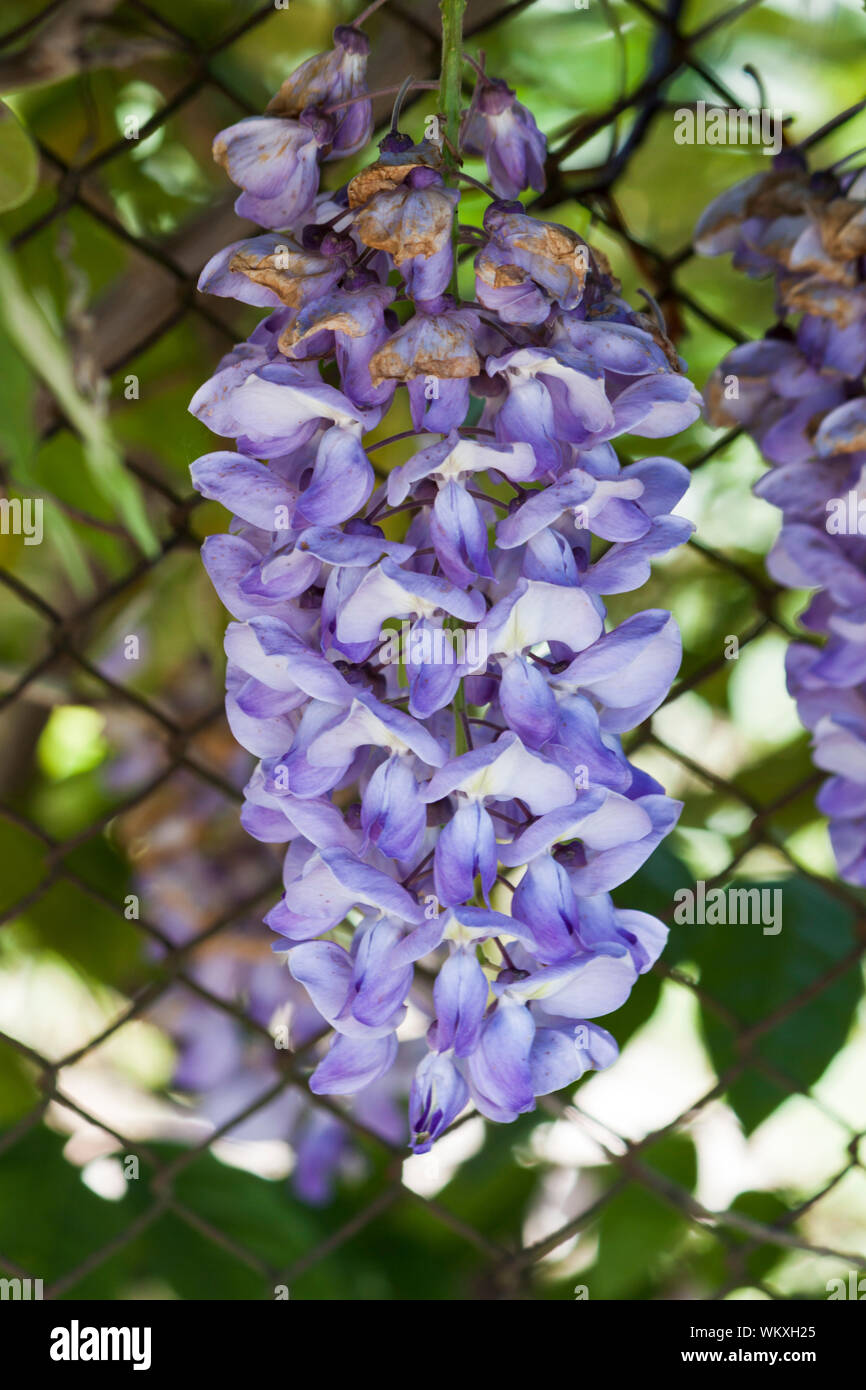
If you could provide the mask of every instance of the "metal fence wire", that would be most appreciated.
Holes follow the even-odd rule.
[[[702,1097],[662,1128],[637,1140],[613,1132],[584,1111],[580,1099],[546,1098],[542,1110],[590,1134],[615,1176],[545,1235],[525,1243],[476,1229],[470,1208],[449,1206],[448,1191],[425,1198],[402,1182],[406,1152],[350,1120],[368,1151],[380,1156],[372,1187],[284,1265],[254,1230],[242,1238],[196,1205],[195,1173],[215,1142],[288,1088],[305,1087],[304,1055],[275,1051],[279,1080],[202,1137],[170,1152],[124,1131],[123,1120],[68,1094],[67,1071],[158,1008],[170,991],[184,991],[273,1045],[242,1005],[206,988],[193,968],[210,945],[260,917],[280,879],[273,864],[242,901],[224,901],[182,945],[148,917],[147,897],[123,929],[140,935],[146,967],[87,1044],[52,1058],[5,1031],[0,1039],[39,1090],[39,1101],[7,1128],[0,1145],[6,1161],[50,1118],[65,1113],[97,1130],[116,1153],[138,1157],[147,1198],[131,1220],[45,1283],[45,1298],[75,1297],[99,1270],[168,1214],[254,1273],[258,1297],[271,1298],[319,1266],[326,1273],[364,1230],[398,1207],[420,1207],[473,1252],[466,1298],[544,1298],[540,1267],[580,1233],[592,1230],[623,1191],[679,1214],[695,1234],[718,1242],[718,1277],[699,1296],[718,1298],[745,1288],[751,1297],[784,1298],[756,1256],[768,1250],[836,1260],[834,1268],[866,1270],[866,1260],[839,1231],[838,1249],[809,1239],[808,1216],[842,1184],[863,1180],[863,1133],[841,1114],[832,1117],[845,1133],[845,1162],[808,1197],[753,1212],[746,1206],[710,1209],[651,1161],[650,1151],[672,1136],[692,1131],[705,1110],[745,1078],[777,1094],[818,1104],[792,1058],[790,1071],[767,1041],[842,982],[858,979],[866,937],[866,917],[858,892],[804,868],[787,843],[791,811],[809,806],[819,779],[803,754],[767,786],[753,777],[726,777],[663,737],[658,714],[638,730],[632,750],[647,749],[678,770],[698,808],[705,793],[720,792],[739,817],[731,858],[707,879],[707,889],[728,883],[749,854],[764,848],[850,917],[850,946],[799,978],[757,1018],[717,999],[695,971],[661,961],[654,972],[666,988],[688,993],[721,1032],[726,1063]],[[217,666],[201,674],[202,699],[191,710],[128,679],[122,663],[106,663],[93,653],[131,605],[170,604],[180,577],[197,564],[199,499],[161,467],[159,439],[137,441],[126,432],[123,462],[142,491],[159,536],[159,553],[145,556],[123,526],[70,502],[62,487],[43,489],[78,527],[102,536],[124,562],[92,566],[90,595],[0,569],[11,623],[28,654],[16,673],[6,669],[0,706],[7,734],[1,815],[38,866],[32,881],[2,912],[3,930],[48,901],[59,925],[54,938],[62,951],[65,904],[121,915],[116,884],[93,849],[109,835],[135,859],[136,834],[160,824],[167,792],[179,778],[234,807],[240,800],[236,778],[226,773],[223,708]],[[108,279],[72,325],[78,362],[94,381],[111,381],[110,410],[122,407],[121,381],[172,372],[178,355],[195,351],[199,379],[242,334],[238,306],[198,295],[195,277],[209,254],[244,234],[216,177],[202,196],[200,214],[164,235],[136,227],[105,183],[122,168],[133,182],[140,143],[178,120],[207,137],[228,119],[258,113],[263,103],[255,76],[236,88],[225,61],[265,26],[312,24],[320,47],[319,11],[269,4],[217,11],[215,34],[205,43],[184,29],[185,7],[131,0],[66,0],[30,13],[0,37],[0,89],[49,83],[74,96],[92,133],[71,161],[37,133],[43,180],[37,212],[18,217],[10,240],[20,266],[55,256],[50,238],[72,226],[76,242],[91,235],[104,247]],[[647,150],[660,121],[670,121],[672,85],[689,76],[694,89],[721,106],[742,104],[711,66],[722,40],[748,19],[758,0],[728,6],[697,22],[681,1],[608,4],[575,5],[573,43],[581,44],[580,23],[620,27],[633,19],[654,29],[645,70],[603,111],[582,112],[578,91],[572,118],[549,140],[548,185],[535,210],[581,205],[660,303],[672,338],[680,343],[690,324],[706,327],[720,355],[744,336],[690,287],[691,245],[650,245],[630,232],[619,191],[638,180],[657,197]],[[162,747],[161,761],[134,790],[121,790],[69,833],[43,817],[25,790],[35,744],[54,705],[95,705]],[[740,614],[739,652],[772,631],[789,640],[794,631],[790,596],[765,577],[762,566],[708,545],[698,534],[666,572],[686,586],[726,583]],[[372,22],[372,90],[406,72],[435,78],[438,67],[438,14],[423,0],[389,0]],[[139,141],[106,137],[114,88],[102,80],[105,68],[156,81],[164,100],[140,126]],[[722,631],[691,647],[667,703],[718,688],[730,673]],[[470,0],[465,34],[477,50],[521,18],[534,0],[504,4]],[[35,402],[41,444],[74,430],[48,383]],[[685,460],[695,476],[731,448],[736,432],[705,440]],[[5,1250],[0,1263],[10,1279],[41,1276]],[[589,170],[579,153],[603,135],[606,149]],[[166,411],[161,422],[167,434],[180,429]],[[23,487],[9,463],[6,485]],[[327,1097],[310,1097],[310,1104],[333,1109]]]

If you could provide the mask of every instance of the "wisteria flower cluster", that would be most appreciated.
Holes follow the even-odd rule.
[[[782,530],[766,562],[771,576],[786,587],[817,590],[800,621],[814,639],[790,644],[786,662],[788,686],[805,726],[812,731],[814,763],[833,775],[822,785],[817,805],[830,819],[830,834],[840,874],[850,882],[866,886],[866,518],[864,514],[866,449],[866,170],[840,166],[811,173],[800,150],[782,151],[769,170],[729,189],[706,210],[696,230],[695,247],[708,256],[732,252],[735,265],[751,276],[774,276],[778,320],[761,340],[738,345],[719,365],[707,388],[708,413],[713,423],[742,425],[753,437],[772,469],[756,484],[755,493],[782,510]]]
[[[290,979],[268,948],[255,913],[241,910],[274,874],[273,851],[245,835],[223,793],[189,770],[179,769],[119,819],[119,834],[136,869],[133,883],[149,922],[173,948],[192,947],[183,971],[193,986],[180,983],[161,996],[151,1014],[178,1050],[170,1087],[185,1098],[192,1115],[222,1132],[229,1141],[284,1140],[293,1152],[292,1184],[300,1199],[315,1206],[330,1200],[337,1177],[358,1162],[351,1128],[284,1078],[268,1030],[282,1044],[323,1052],[328,1026],[301,985]],[[128,790],[159,775],[165,767],[165,752],[147,720],[134,711],[109,711],[108,734],[119,752],[108,768],[111,788]],[[349,1100],[354,1120],[389,1143],[398,1145],[406,1136],[405,1102],[412,1070],[405,1064]],[[248,777],[252,760],[223,726],[206,729],[197,739],[197,754],[224,780],[236,786]],[[229,926],[213,933],[213,924],[235,910]],[[259,1029],[252,1032],[237,1016],[241,1010]],[[164,946],[152,942],[152,954],[160,958]],[[187,681],[178,699],[190,699]]]
[[[226,632],[228,717],[237,740],[260,760],[247,786],[242,822],[255,838],[286,846],[283,896],[266,918],[292,974],[333,1029],[332,1045],[309,1079],[315,1094],[362,1092],[395,1068],[412,1038],[427,1038],[409,1098],[414,1149],[424,1153],[471,1101],[486,1118],[506,1123],[618,1054],[614,1038],[595,1021],[618,1008],[665,944],[664,924],[640,910],[615,908],[611,896],[673,827],[681,806],[625,757],[620,740],[664,699],[681,660],[680,634],[669,612],[649,608],[606,630],[604,596],[636,590],[649,576],[651,558],[684,542],[692,526],[671,512],[688,486],[685,467],[656,453],[622,466],[612,441],[626,434],[655,441],[695,421],[701,401],[659,324],[628,308],[604,258],[568,228],[530,216],[516,195],[544,185],[544,138],[511,89],[482,72],[458,132],[416,143],[393,122],[375,159],[335,192],[318,190],[321,165],[360,148],[372,132],[364,81],[365,38],[357,27],[336,30],[333,49],[290,76],[263,119],[244,120],[216,137],[215,153],[241,191],[236,208],[270,230],[213,257],[200,286],[271,311],[193,398],[192,412],[237,448],[206,454],[191,467],[195,488],[234,514],[229,533],[208,538],[202,556],[218,594],[235,619]],[[481,226],[460,223],[461,153],[484,157],[492,186]],[[382,477],[372,463],[389,411],[406,443],[406,461]],[[461,252],[474,258],[474,299],[459,298],[455,268]]]

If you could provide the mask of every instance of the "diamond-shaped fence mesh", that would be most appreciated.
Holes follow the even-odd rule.
[[[692,471],[696,537],[635,597],[672,608],[684,629],[686,660],[666,703],[633,737],[630,752],[686,802],[678,834],[617,897],[672,924],[672,944],[633,1001],[609,1022],[625,1049],[620,1064],[508,1128],[465,1121],[430,1160],[414,1159],[355,1115],[344,1119],[358,1148],[330,1203],[308,1208],[288,1191],[276,1156],[230,1134],[289,1097],[346,1117],[338,1103],[306,1093],[307,1052],[284,1050],[235,989],[208,968],[220,943],[269,959],[268,933],[259,920],[279,892],[279,864],[236,824],[246,768],[224,727],[219,646],[223,615],[200,570],[198,546],[225,518],[189,490],[187,463],[213,444],[185,409],[191,392],[255,320],[244,307],[198,295],[195,278],[209,255],[246,232],[208,148],[215,131],[260,109],[284,75],[352,14],[348,5],[71,0],[46,6],[10,3],[0,45],[0,85],[39,148],[40,188],[4,220],[18,275],[54,326],[80,393],[104,411],[159,540],[147,555],[99,492],[52,362],[35,363],[10,344],[1,387],[6,490],[45,501],[45,544],[2,536],[3,858],[0,1042],[4,1058],[0,1264],[9,1277],[45,1279],[45,1297],[260,1297],[353,1297],[570,1298],[580,1285],[594,1298],[826,1297],[826,1279],[866,1267],[861,994],[866,921],[861,896],[834,877],[823,825],[812,805],[819,780],[783,692],[782,656],[802,603],[767,578],[762,561],[775,524],[749,491],[762,466],[747,440],[700,425],[672,447]],[[760,151],[677,147],[671,112],[695,102],[783,108],[787,132],[828,162],[864,143],[851,48],[863,34],[863,15],[845,5],[521,0],[505,5],[469,0],[466,45],[520,90],[549,136],[548,186],[534,208],[579,230],[606,252],[630,295],[648,289],[699,383],[728,348],[772,323],[771,291],[694,257],[689,238],[696,214],[719,190],[763,163]],[[179,1098],[165,1041],[189,1011],[216,1042],[220,1018],[245,1042],[234,1106],[205,1120]],[[370,22],[373,89],[438,73],[438,11],[420,0],[389,0]],[[783,927],[675,924],[674,892],[703,883],[782,889]],[[435,96],[421,92],[410,109],[418,121]]]

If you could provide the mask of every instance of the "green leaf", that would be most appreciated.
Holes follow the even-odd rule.
[[[0,1167],[0,1246],[7,1259],[22,1267],[33,1278],[43,1279],[46,1284],[64,1274],[120,1232],[130,1217],[123,1204],[103,1201],[83,1185],[79,1171],[62,1158],[63,1138],[37,1125],[9,1148]],[[112,1297],[111,1282],[98,1275],[92,1281],[92,1297]]]
[[[62,1157],[64,1139],[38,1126],[9,1148],[0,1171],[0,1246],[5,1256],[47,1283],[72,1272],[117,1239],[120,1248],[67,1290],[65,1298],[114,1299],[137,1296],[136,1288],[157,1286],[165,1297],[214,1300],[269,1299],[275,1295],[270,1281],[243,1257],[242,1248],[279,1271],[325,1238],[325,1214],[296,1203],[283,1182],[271,1182],[221,1164],[208,1153],[199,1157],[178,1175],[171,1189],[184,1210],[169,1211],[141,1229],[130,1242],[122,1240],[125,1233],[154,1207],[153,1168],[141,1158],[138,1178],[127,1180],[126,1193],[119,1201],[104,1200],[83,1184],[80,1171]],[[329,1296],[322,1278],[312,1280],[312,1297],[352,1297],[349,1277],[336,1279],[331,1271]],[[152,1146],[162,1163],[173,1161],[181,1151],[165,1146]]]
[[[676,1205],[659,1194],[651,1185],[635,1177],[603,1207],[597,1226],[599,1244],[596,1265],[579,1279],[588,1286],[590,1299],[635,1299],[649,1297],[657,1287],[663,1261],[685,1237],[689,1227],[688,1219]],[[663,1139],[639,1155],[641,1164],[659,1174],[660,1178],[691,1193],[698,1173],[693,1143],[685,1137],[675,1136]]]
[[[29,200],[38,186],[39,166],[38,152],[32,140],[6,103],[0,102],[0,212],[5,212],[17,207]]]
[[[137,484],[125,469],[107,418],[79,391],[67,347],[21,279],[13,258],[6,249],[0,248],[0,323],[34,372],[41,376],[69,421],[82,437],[86,464],[103,496],[113,505],[144,552],[152,557],[159,553],[159,544],[149,522]]]
[[[0,451],[11,463],[16,481],[23,487],[41,491],[36,481],[34,468],[38,441],[34,420],[34,405],[35,383],[33,375],[20,351],[0,325]],[[68,519],[48,497],[46,528],[58,551],[74,590],[80,598],[92,594],[93,586],[85,554]],[[0,124],[0,136],[4,127]]]
[[[35,1107],[39,1100],[39,1094],[35,1087],[31,1078],[32,1067],[27,1064],[19,1053],[6,1043],[0,1043],[0,1125],[4,1126],[13,1123]]]
[[[30,475],[37,445],[37,435],[33,415],[34,382],[32,374],[22,356],[16,349],[7,334],[0,332],[0,447],[21,480],[27,480]]]
[[[442,1204],[489,1239],[505,1245],[519,1246],[522,1224],[532,1195],[538,1184],[539,1169],[521,1164],[516,1157],[517,1146],[528,1141],[539,1118],[535,1115],[520,1117],[511,1125],[487,1124],[484,1144],[480,1151],[464,1163],[440,1195]]]
[[[761,925],[731,925],[680,927],[680,942],[688,932],[690,955],[699,965],[702,991],[729,1010],[745,1029],[768,1019],[803,992],[811,989],[851,951],[854,943],[850,913],[829,895],[807,880],[792,878],[779,883],[761,884],[764,889],[782,888],[782,931],[777,935],[764,935]],[[728,1089],[728,1099],[749,1134],[798,1087],[805,1090],[818,1080],[845,1041],[863,988],[859,964],[853,963],[828,985],[807,997],[757,1038],[744,1059],[736,1033],[704,1003],[701,1009],[702,1027],[718,1075],[745,1059],[747,1067]],[[790,1089],[768,1078],[755,1062],[762,1060],[792,1080]]]
[[[689,1262],[691,1270],[703,1281],[708,1297],[727,1284],[732,1277],[740,1280],[740,1286],[750,1286],[762,1282],[788,1252],[785,1247],[761,1242],[759,1238],[725,1225],[720,1234],[708,1233],[700,1238],[706,1241],[706,1247]],[[728,1210],[767,1226],[781,1222],[789,1209],[777,1195],[767,1192],[749,1191],[739,1194]]]

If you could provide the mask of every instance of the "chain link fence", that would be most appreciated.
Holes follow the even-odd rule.
[[[712,738],[705,758],[677,742],[677,709],[697,695],[721,711],[735,661],[770,633],[788,641],[796,631],[791,595],[767,580],[758,557],[696,537],[652,579],[651,596],[674,608],[696,591],[725,594],[725,604],[687,649],[681,676],[661,710],[636,733],[628,755],[642,757],[686,800],[685,825],[700,834],[706,807],[723,808],[727,854],[705,875],[706,891],[739,880],[762,855],[782,880],[805,885],[804,952],[790,935],[764,938],[765,961],[785,950],[799,964],[772,989],[743,971],[742,998],[717,998],[698,943],[663,957],[635,1028],[665,990],[699,1010],[717,1074],[684,1112],[636,1139],[613,1129],[576,1098],[549,1097],[530,1121],[580,1130],[604,1167],[604,1181],[538,1233],[514,1216],[478,1228],[470,1201],[417,1192],[404,1182],[405,1150],[348,1118],[373,1169],[283,1261],[262,1231],[241,1232],[199,1200],[196,1175],[218,1141],[282,1094],[305,1086],[305,1054],[277,1050],[243,1003],[204,985],[195,967],[213,943],[241,932],[267,952],[267,931],[253,928],[279,888],[278,866],[264,856],[249,895],[200,913],[198,934],[181,943],[149,916],[146,892],[138,916],[125,916],[117,860],[135,865],[144,845],[198,786],[208,794],[208,822],[240,803],[237,777],[228,768],[219,664],[192,650],[196,700],[171,695],[183,663],[167,654],[177,604],[192,621],[203,589],[196,575],[201,537],[222,524],[169,463],[162,438],[135,433],[138,397],[161,384],[160,429],[178,457],[199,452],[183,413],[184,370],[202,379],[245,330],[244,308],[196,293],[197,270],[216,249],[242,235],[227,190],[205,165],[208,138],[229,121],[260,110],[269,92],[252,63],[262,34],[283,72],[287,34],[298,57],[324,44],[331,25],[352,15],[316,5],[231,5],[208,17],[199,5],[70,1],[22,11],[0,39],[0,88],[20,91],[56,92],[75,104],[74,140],[57,129],[49,99],[31,124],[43,168],[40,192],[7,222],[21,274],[64,281],[65,331],[82,388],[105,400],[160,541],[157,553],[145,555],[124,525],[45,475],[41,492],[93,546],[84,595],[58,575],[58,563],[17,550],[0,571],[11,634],[0,705],[6,736],[2,807],[11,864],[22,863],[27,883],[4,896],[3,931],[35,914],[59,952],[70,915],[118,921],[118,932],[140,942],[137,965],[123,957],[108,1018],[84,1043],[55,1053],[4,1030],[2,1049],[39,1097],[7,1126],[0,1145],[6,1163],[49,1119],[56,1130],[93,1126],[106,1150],[140,1163],[137,1212],[77,1254],[44,1284],[45,1298],[88,1296],[95,1274],[171,1216],[201,1251],[215,1250],[250,1271],[249,1297],[274,1298],[316,1269],[326,1279],[358,1237],[395,1211],[421,1211],[467,1253],[466,1298],[540,1298],[561,1254],[604,1226],[606,1210],[626,1199],[639,1227],[650,1211],[647,1240],[663,1242],[673,1212],[686,1265],[693,1240],[702,1260],[698,1297],[788,1297],[767,1273],[779,1256],[829,1261],[828,1270],[866,1270],[866,1253],[843,1227],[811,1223],[819,1207],[863,1181],[864,1129],[811,1091],[820,1074],[806,1064],[815,1012],[826,1004],[842,1018],[837,1053],[858,1002],[866,926],[861,895],[810,867],[796,840],[820,778],[808,763],[805,737],[737,776]],[[687,235],[675,244],[656,244],[631,230],[636,197],[666,199],[654,175],[654,142],[670,138],[671,111],[696,91],[716,105],[740,107],[744,98],[728,86],[727,46],[760,6],[755,0],[719,8],[594,0],[554,11],[568,31],[576,70],[582,45],[604,43],[618,95],[597,111],[573,94],[573,111],[549,139],[548,187],[533,206],[563,220],[579,212],[621,272],[652,292],[681,351],[702,333],[708,367],[745,334],[701,284]],[[171,1151],[124,1128],[123,1108],[90,1107],[65,1082],[73,1068],[158,1012],[178,991],[233,1019],[274,1056],[277,1079],[215,1127]],[[842,1137],[845,1160],[809,1194],[711,1208],[693,1194],[693,1181],[657,1156],[738,1086],[753,1099],[756,1122],[786,1099],[820,1110]],[[93,707],[163,749],[145,779],[66,814],[29,790],[35,751],[57,707]],[[373,90],[404,74],[435,78],[438,62],[437,13],[430,5],[390,0],[371,22]],[[154,149],[166,129],[201,163],[192,206],[160,233],[160,213],[136,214],[133,195],[146,142]],[[536,5],[469,0],[466,33],[472,51],[516,48]],[[661,857],[620,898],[674,922],[671,886],[689,886]],[[56,448],[59,470],[75,432],[50,388],[31,401],[40,450]],[[697,479],[733,454],[737,432],[712,437],[702,426],[681,455]],[[162,100],[128,135],[119,127],[117,90],[143,78]],[[117,647],[137,632],[154,657],[151,677],[132,676]],[[91,239],[102,263],[84,290],[73,281],[77,252]],[[818,155],[860,115],[855,107],[808,138]],[[42,1277],[19,1258],[28,1242],[15,1239],[0,1261],[10,1279]],[[178,170],[161,165],[161,193],[172,208]],[[649,1296],[682,1296],[669,1272]],[[12,459],[5,470],[7,487],[28,490]],[[741,937],[729,937],[723,950],[735,971]],[[220,853],[203,827],[200,854]],[[821,933],[832,917],[834,948],[828,953]],[[344,1116],[325,1096],[309,1102]]]

